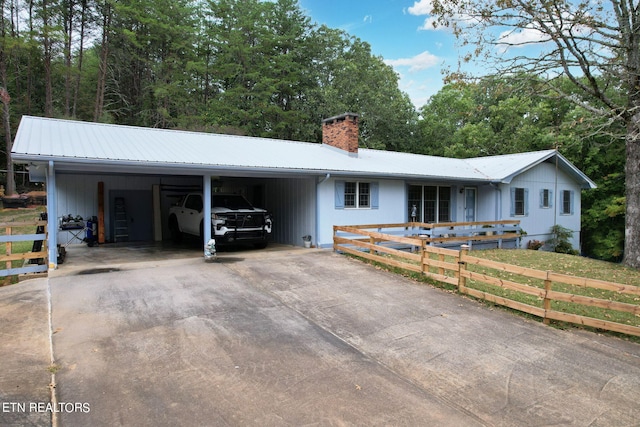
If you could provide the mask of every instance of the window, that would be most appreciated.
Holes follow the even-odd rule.
[[[528,189],[515,187],[516,188],[511,188],[511,203],[510,216],[528,216],[529,205],[528,202]]]
[[[408,205],[409,221],[422,221],[422,186],[411,185],[408,189]]]
[[[369,183],[358,183],[358,207],[370,207],[370,192]]]
[[[353,182],[345,182],[344,200],[344,204],[346,208],[351,208],[357,207],[356,203],[357,189],[357,183]]]
[[[202,199],[200,195],[189,195],[185,203],[185,208],[195,210],[199,212],[202,211],[203,207],[203,203]]]
[[[416,220],[420,222],[447,222],[451,221],[452,200],[451,195],[451,187],[439,186],[427,186],[411,185],[408,189],[408,211],[409,219],[411,219],[411,214],[414,210],[413,207],[415,204]]]
[[[573,215],[573,191],[567,190],[563,190],[561,193],[561,215]]]
[[[543,189],[541,190],[540,191],[540,208],[551,208],[553,203],[552,200],[553,200],[552,191],[548,189]]]
[[[370,208],[370,190],[369,183],[359,182],[345,182],[345,193],[344,191],[345,208]]]
[[[516,188],[515,191],[515,215],[517,216],[521,216],[525,215],[525,195],[524,188]]]
[[[349,208],[353,209],[358,208],[367,208],[378,209],[378,184],[368,182],[336,181],[335,186],[335,207],[339,209]]]
[[[450,187],[438,187],[438,210],[437,208],[438,215],[438,222],[446,222],[450,221],[451,192]]]

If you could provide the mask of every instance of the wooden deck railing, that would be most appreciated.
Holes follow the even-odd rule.
[[[562,321],[631,335],[640,336],[640,287],[526,268],[476,257],[469,254],[469,248],[466,244],[459,250],[431,246],[431,242],[421,236],[409,233],[404,235],[398,231],[412,232],[410,223],[367,226],[334,226],[334,250],[350,254],[393,267],[415,272],[440,282],[455,286],[458,292],[540,317],[546,325],[552,320]]]
[[[0,277],[12,276],[21,274],[43,272],[47,271],[48,267],[46,263],[42,264],[26,265],[25,261],[37,260],[41,259],[47,261],[48,257],[46,242],[46,234],[47,221],[39,220],[38,221],[12,222],[0,223],[0,230],[4,228],[4,235],[0,235],[0,243],[5,243],[5,253],[0,256]],[[24,251],[14,252],[13,244],[17,242],[42,242],[38,251]],[[24,233],[25,228],[32,228],[35,234],[13,234],[17,229],[19,233]],[[14,267],[14,262],[19,262],[20,266]],[[39,227],[43,233],[36,232]]]
[[[458,247],[463,244],[471,245],[492,243],[498,248],[502,248],[505,243],[509,243],[511,248],[517,246],[522,233],[519,220],[502,220],[497,221],[458,222],[436,223],[425,223],[415,222],[388,224],[355,225],[342,227],[344,233],[349,228],[354,230],[367,231],[380,231],[384,229],[386,234],[408,237],[417,237],[431,246],[452,247]]]

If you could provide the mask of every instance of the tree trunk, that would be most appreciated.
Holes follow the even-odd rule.
[[[624,258],[624,264],[634,268],[640,268],[640,112],[632,116],[628,125],[628,130],[626,138],[626,156],[625,175],[626,197],[625,235]]]
[[[64,84],[65,92],[64,106],[65,114],[69,118],[71,114],[72,80],[73,80],[72,59],[73,31],[74,17],[74,8],[75,4],[74,1],[68,1],[68,9],[63,11],[64,15],[62,20],[66,35],[64,51],[65,63],[65,80]]]
[[[12,145],[12,141],[10,121],[10,112],[9,108],[10,98],[8,92],[4,87],[0,87],[0,99],[3,105],[3,127],[5,135],[5,139],[7,168],[5,195],[10,196],[15,193],[15,182],[14,171],[11,154]],[[2,72],[5,69],[4,66]]]
[[[103,10],[102,39],[97,87],[93,121],[98,122],[103,114],[104,100],[104,95],[106,83],[107,68],[109,37],[111,14],[110,8],[108,3],[105,3]]]
[[[52,41],[50,37],[50,20],[47,0],[43,0],[42,3],[43,35],[44,61],[45,97],[44,114],[47,117],[53,117],[53,100],[52,77]]]
[[[6,167],[7,169],[5,195],[13,195],[15,192],[15,180],[11,155],[12,143],[12,138],[10,120],[10,97],[7,89],[7,70],[8,54],[5,50],[4,42],[0,47],[0,100],[3,105],[3,130],[5,134],[6,158]],[[0,16],[0,34],[3,38],[7,38],[4,11],[4,1],[2,7],[2,16]]]
[[[76,118],[78,98],[80,90],[80,86],[82,74],[83,57],[84,53],[84,47],[85,27],[87,23],[87,0],[82,0],[81,3],[82,8],[81,11],[81,18],[79,40],[80,43],[79,47],[77,67],[77,71],[73,96],[72,117]]]

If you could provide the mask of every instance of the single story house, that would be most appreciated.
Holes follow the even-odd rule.
[[[116,199],[126,204],[130,241],[158,241],[168,238],[167,213],[170,205],[186,192],[205,191],[205,217],[211,191],[242,193],[256,205],[272,212],[274,219],[273,241],[284,244],[303,245],[302,236],[311,235],[315,246],[328,247],[332,245],[333,225],[342,225],[407,222],[413,213],[420,222],[485,221],[519,218],[527,239],[546,240],[553,225],[560,224],[574,232],[573,247],[579,248],[580,233],[581,190],[596,187],[591,180],[555,150],[468,159],[456,159],[358,148],[358,114],[346,113],[323,121],[323,144],[250,137],[137,127],[23,116],[12,149],[13,162],[29,165],[31,180],[46,181],[49,230],[49,249],[79,237],[59,228],[61,217],[69,215],[87,218],[103,213],[103,233],[105,241],[115,241]],[[49,268],[57,268],[56,250],[50,250]]]

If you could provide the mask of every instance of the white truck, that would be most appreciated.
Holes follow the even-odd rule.
[[[258,248],[265,248],[268,243],[272,229],[272,217],[266,210],[253,207],[249,201],[241,195],[234,194],[212,193],[211,224],[212,229],[211,237],[215,239],[216,245],[223,245],[229,243],[249,243]],[[168,223],[173,242],[180,242],[184,233],[204,239],[203,200],[202,194],[196,193],[191,193],[184,196],[174,205],[170,207]]]

